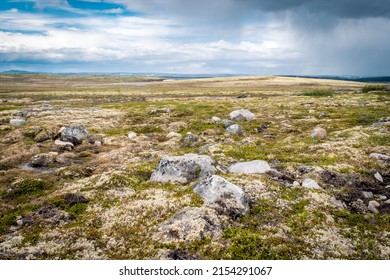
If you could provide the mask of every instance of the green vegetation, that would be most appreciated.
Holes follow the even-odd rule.
[[[322,97],[333,96],[335,93],[335,91],[331,89],[315,89],[313,90],[308,90],[303,92],[298,95],[303,96],[318,97]]]
[[[380,84],[367,84],[369,85],[365,85],[362,90],[363,93],[367,93],[373,91],[388,91],[388,89],[386,85]]]

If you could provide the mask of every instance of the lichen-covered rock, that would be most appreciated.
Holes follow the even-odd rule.
[[[244,131],[243,127],[237,124],[233,124],[226,128],[225,134],[226,133],[228,134],[243,135]]]
[[[223,119],[219,122],[225,126],[225,128],[227,128],[232,125],[235,124],[233,121],[227,119]]]
[[[189,242],[206,238],[219,238],[222,234],[222,230],[220,221],[218,218],[216,211],[210,208],[206,208],[186,207],[167,222],[161,225],[160,226],[155,238],[164,243],[179,242]]]
[[[32,163],[30,163],[32,167],[46,167],[54,163],[55,161],[55,155],[48,153],[41,153],[43,154],[38,154],[32,157],[31,162]]]
[[[309,178],[305,179],[302,183],[302,187],[309,189],[321,189],[321,187],[313,180]]]
[[[155,170],[152,174],[150,180],[158,182],[175,182],[186,183],[190,181],[210,175],[214,174],[216,168],[216,164],[215,160],[210,157],[205,155],[187,154],[188,155],[180,156],[166,157],[161,160]]]
[[[82,143],[82,141],[88,137],[89,135],[88,131],[87,131],[83,125],[74,125],[76,126],[72,126],[64,128],[61,132],[61,136],[60,137],[61,141],[74,143],[74,145],[78,145]]]
[[[211,123],[220,123],[221,121],[222,120],[218,117],[214,116],[211,118]]]
[[[317,127],[316,129],[315,127],[311,134],[311,137],[315,139],[321,140],[325,140],[327,138],[327,134],[325,129],[320,127]]]
[[[253,160],[255,161],[243,162],[235,163],[229,167],[229,172],[234,173],[244,174],[259,173],[264,173],[270,170],[272,170],[271,169],[268,163],[262,160]]]
[[[246,110],[240,109],[242,110],[237,110],[230,113],[229,116],[231,120],[236,121],[250,121],[254,118],[254,114],[248,110]]]
[[[198,137],[194,136],[196,135],[191,134],[187,134],[182,140],[182,142],[187,143],[193,143],[198,141]]]
[[[69,193],[64,195],[64,202],[70,206],[72,206],[76,204],[82,203],[86,203],[89,201],[84,196],[77,194],[73,193]]]
[[[206,202],[214,204],[212,207],[217,210],[218,214],[224,214],[230,216],[237,217],[243,214],[248,211],[248,201],[245,192],[239,187],[231,183],[225,179],[216,175],[214,175],[203,179],[194,186],[194,192],[201,196]]]

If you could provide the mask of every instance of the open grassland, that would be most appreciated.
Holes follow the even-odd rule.
[[[364,83],[287,77],[244,77],[167,81],[157,78],[129,77],[63,77],[44,75],[0,75],[0,259],[297,259],[390,259],[390,171],[388,157],[390,153],[390,94],[385,86],[368,86]],[[201,154],[211,156],[221,167],[216,173],[244,190],[249,200],[249,211],[238,216],[218,215],[220,232],[198,229],[177,229],[192,238],[166,238],[160,234],[161,226],[187,207],[207,211],[204,200],[192,191],[196,180],[186,183],[161,183],[148,180],[163,156],[177,156],[187,154]],[[55,144],[60,127],[83,124],[94,141],[84,141],[70,150]],[[213,116],[228,120],[230,112],[240,109],[250,110],[255,116],[253,120],[239,122],[245,132],[241,135],[226,134],[224,123],[211,121]],[[266,160],[273,170],[263,174],[236,174],[225,172],[231,164],[252,160]],[[52,159],[40,167],[31,167],[34,156],[43,154]],[[315,127],[323,127],[327,133],[326,139],[316,139],[309,136]],[[300,185],[307,177],[315,180],[322,188],[312,190]],[[10,119],[23,119],[27,124],[20,126],[10,125]],[[71,193],[84,198],[74,203],[65,198]],[[196,141],[183,141],[189,132],[196,137]],[[132,140],[127,136],[130,131],[137,134]],[[374,152],[382,157],[369,157]]]

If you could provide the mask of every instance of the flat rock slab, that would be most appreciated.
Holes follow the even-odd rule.
[[[213,175],[216,169],[216,161],[212,158],[205,155],[188,154],[183,156],[178,156],[166,157],[161,160],[155,170],[152,174],[150,180],[158,182],[173,182],[186,183],[193,180],[211,175]]]
[[[268,163],[262,160],[255,160],[253,161],[236,163],[230,166],[228,170],[232,173],[244,174],[261,173],[259,174],[264,173],[270,170],[272,170],[271,169]]]

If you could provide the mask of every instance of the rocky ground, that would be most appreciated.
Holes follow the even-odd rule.
[[[73,78],[38,75],[0,75],[0,259],[390,259],[390,94],[385,86],[369,91],[363,83],[283,77],[257,77],[225,78],[183,81],[163,81],[159,79],[100,77]]]

